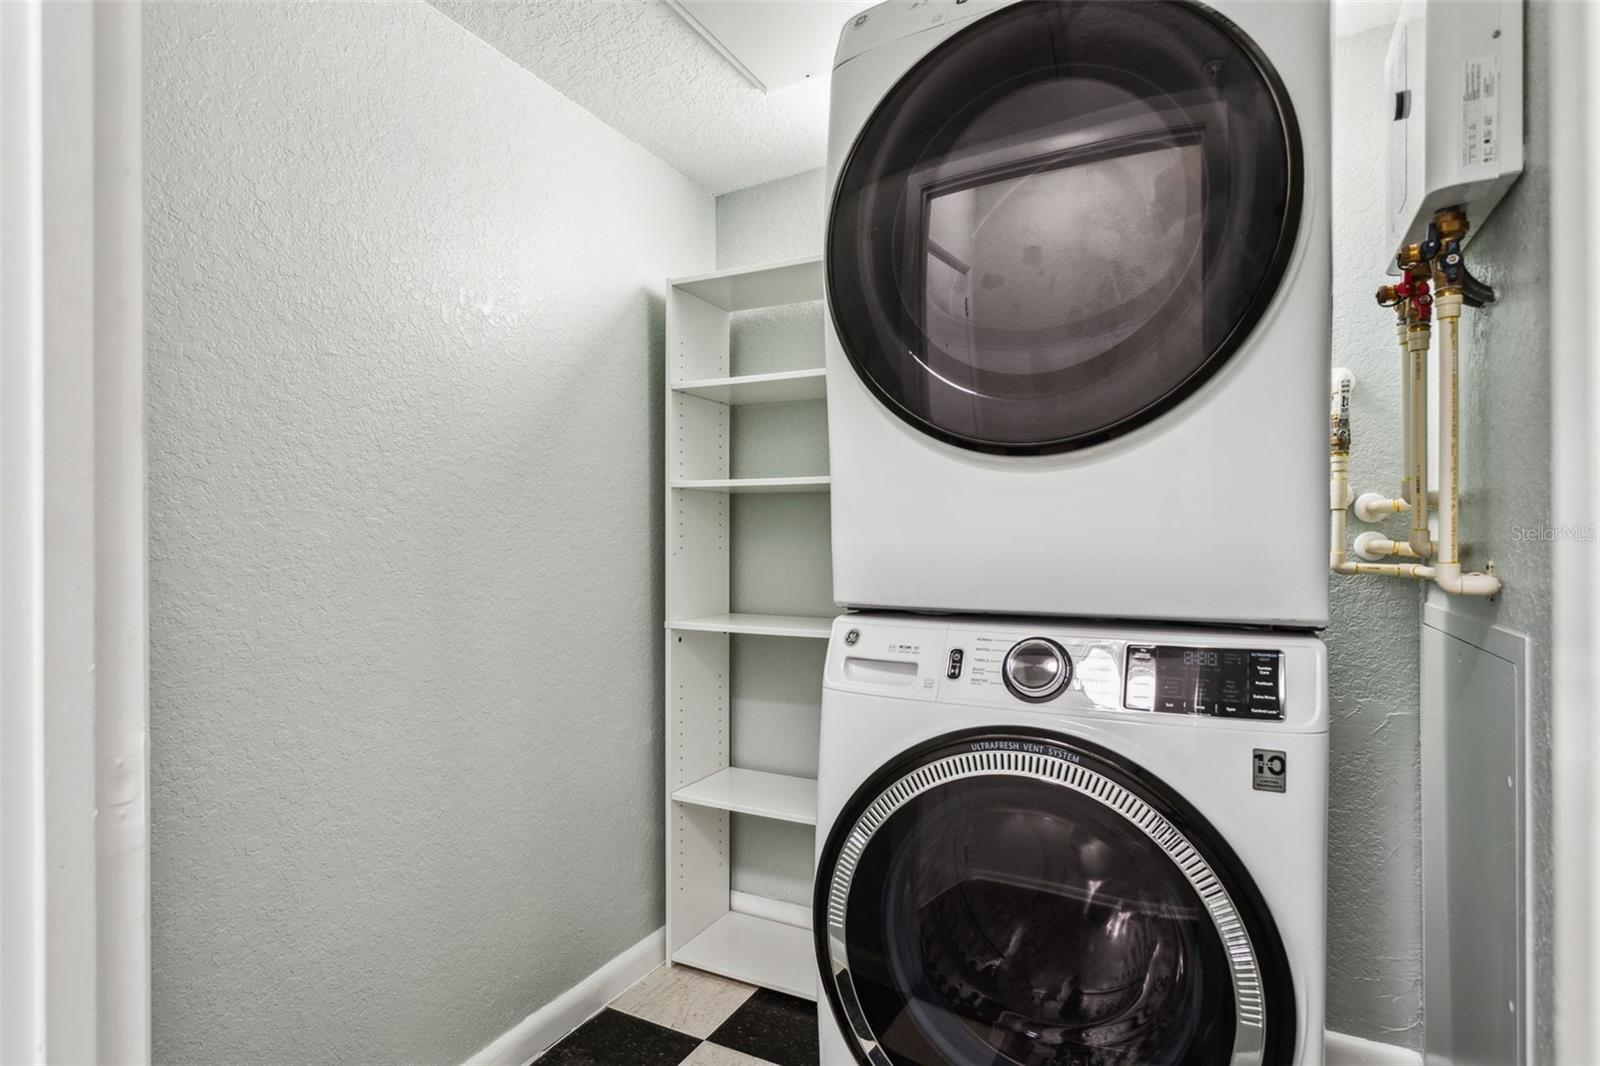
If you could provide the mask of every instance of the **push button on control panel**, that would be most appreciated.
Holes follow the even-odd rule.
[[[960,648],[950,650],[948,661],[947,678],[953,680],[959,679],[962,673],[964,662],[964,650]]]
[[[1281,651],[1272,650],[1131,645],[1127,649],[1124,706],[1131,709],[1232,718],[1283,720]]]
[[[1282,709],[1281,690],[1280,653],[1276,651],[1250,651],[1249,656],[1249,706],[1252,717],[1280,717]]]

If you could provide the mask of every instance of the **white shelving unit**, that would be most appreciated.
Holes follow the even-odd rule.
[[[670,485],[672,489],[732,493],[824,492],[829,490],[829,476],[809,476],[804,477],[749,478],[737,479],[692,479],[671,481]]]
[[[828,638],[831,618],[733,612],[730,572],[733,496],[748,493],[827,493],[829,476],[733,477],[732,409],[825,399],[820,350],[814,367],[734,376],[730,356],[730,317],[734,312],[820,300],[824,289],[820,257],[669,281],[667,302],[666,529],[666,842],[668,954],[674,961],[801,997],[815,998],[815,968],[811,930],[771,918],[784,907],[760,915],[732,909],[731,817],[741,815],[810,826],[816,823],[815,780],[731,765],[731,643],[739,635],[811,641]]]
[[[816,784],[814,780],[752,770],[729,767],[673,792],[671,797],[674,802],[814,826],[816,822]]]
[[[803,928],[734,911],[728,911],[673,953],[673,961],[807,999],[816,999],[816,973],[811,932]]]
[[[691,395],[725,404],[771,404],[823,399],[825,395],[824,369],[811,369],[708,379],[685,382],[672,386],[675,393]]]
[[[831,630],[831,618],[738,613],[732,613],[669,621],[667,626],[670,630],[827,639]]]

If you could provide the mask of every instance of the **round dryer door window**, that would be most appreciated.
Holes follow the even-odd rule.
[[[1259,49],[1230,21],[1202,5],[1171,0],[1026,0],[973,21],[927,54],[891,89],[862,128],[837,181],[827,240],[827,280],[834,323],[844,351],[870,390],[892,411],[927,434],[967,448],[1002,453],[1062,452],[1117,436],[1159,416],[1196,389],[1236,351],[1267,307],[1286,265],[1299,221],[1301,190],[1299,134],[1285,89]]]
[[[949,736],[908,755],[860,790],[835,825],[821,859],[815,908],[823,988],[842,1031],[862,1066],[1113,1066],[1232,1066],[1290,1062],[1295,1041],[1294,998],[1281,939],[1255,887],[1225,844],[1182,800],[1098,747],[1049,735],[972,733]]]

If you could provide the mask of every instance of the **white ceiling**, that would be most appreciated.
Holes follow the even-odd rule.
[[[665,0],[759,87],[771,92],[809,79],[829,77],[842,25],[857,14],[873,6],[878,0],[754,0]]]
[[[822,166],[825,162],[828,80],[825,76],[803,77],[806,69],[828,72],[839,27],[866,4],[852,0],[719,0],[707,27],[743,66],[778,80],[800,71],[801,81],[765,92],[663,0],[428,0],[436,8],[626,136],[663,159],[715,195]],[[764,38],[761,22],[771,23]]]

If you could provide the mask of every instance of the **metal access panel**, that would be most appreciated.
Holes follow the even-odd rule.
[[[1430,605],[1425,606],[1421,645],[1421,704],[1425,1056],[1428,1064],[1519,1066],[1526,1062],[1526,1022],[1530,1009],[1525,931],[1528,902],[1524,772],[1527,646],[1524,635]]]

